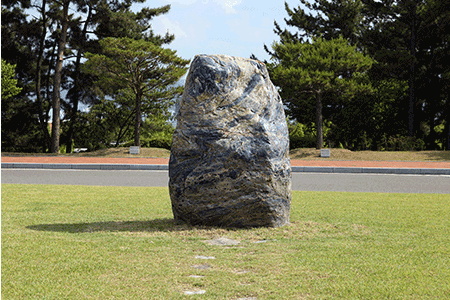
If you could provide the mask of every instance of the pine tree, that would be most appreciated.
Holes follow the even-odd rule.
[[[281,94],[287,106],[302,106],[302,100],[313,94],[315,100],[317,137],[316,146],[317,150],[323,147],[323,95],[331,93],[343,103],[350,101],[355,95],[372,91],[370,85],[362,83],[358,80],[362,73],[367,71],[372,66],[372,60],[357,51],[355,46],[350,46],[345,38],[326,40],[322,38],[313,38],[311,43],[274,43],[273,49],[275,64],[270,66],[272,79],[275,85],[279,86]]]
[[[275,33],[279,35],[281,44],[289,43],[306,42],[315,37],[322,37],[326,40],[334,39],[341,35],[345,38],[361,52],[373,58],[374,64],[368,75],[369,79],[378,92],[382,92],[386,86],[397,88],[390,89],[390,95],[375,95],[370,100],[375,102],[382,101],[373,105],[373,115],[379,115],[378,107],[389,107],[390,117],[382,124],[375,124],[367,119],[366,127],[386,128],[384,133],[377,133],[378,138],[386,138],[399,135],[405,137],[409,135],[409,139],[424,139],[431,150],[437,147],[436,140],[446,140],[445,144],[449,144],[448,133],[450,129],[447,125],[445,133],[436,131],[437,127],[450,123],[448,111],[448,79],[450,44],[450,7],[445,0],[400,0],[339,0],[335,1],[321,0],[300,0],[300,5],[294,8],[285,3],[285,7],[288,17],[284,19],[289,29],[284,29],[275,21]],[[309,111],[311,104],[302,107],[302,111]],[[265,47],[275,59],[277,54]],[[394,94],[395,99],[384,102]],[[403,87],[407,86],[406,92]],[[298,110],[294,113],[299,114]]]
[[[430,130],[428,147],[433,149],[437,136],[433,129],[437,124],[442,124],[446,109],[445,104],[448,98],[446,91],[446,80],[442,80],[450,68],[449,54],[450,50],[450,8],[447,1],[437,0],[422,1],[416,0],[405,0],[400,1],[382,0],[378,1],[365,1],[364,13],[368,26],[361,38],[368,54],[372,56],[376,62],[370,76],[375,80],[402,80],[408,83],[408,92],[404,104],[406,113],[407,135],[422,138],[427,134],[421,131],[421,125],[428,123]]]
[[[274,23],[275,27],[274,32],[279,35],[282,43],[287,42],[299,42],[306,41],[311,38],[320,36],[327,40],[339,38],[341,36],[350,41],[352,45],[357,44],[362,28],[362,16],[363,5],[361,0],[338,0],[334,1],[322,0],[314,0],[312,1],[300,0],[302,6],[292,8],[285,2],[285,9],[289,17],[285,19],[287,25],[296,29],[296,32],[291,32],[286,29],[281,29],[280,25],[275,21]]]
[[[129,89],[134,95],[135,125],[134,142],[135,146],[140,146],[140,128],[142,120],[142,107],[156,105],[168,106],[166,103],[181,93],[182,88],[173,86],[178,80],[187,70],[186,66],[190,62],[177,56],[175,51],[163,48],[150,42],[143,40],[135,40],[128,38],[107,38],[100,41],[100,45],[102,50],[102,54],[86,53],[88,60],[83,67],[85,72],[92,73],[98,77],[97,84],[106,92],[104,94],[113,93],[119,89]],[[148,109],[146,113],[152,113]]]
[[[2,116],[1,120],[2,142],[2,151],[37,151],[41,133],[39,131],[39,121],[37,118],[37,110],[35,104],[27,95],[34,91],[34,63],[30,60],[34,57],[33,48],[36,40],[34,36],[36,32],[36,27],[32,20],[27,20],[26,9],[30,8],[32,2],[25,0],[23,1],[11,0],[2,1],[1,55],[3,60],[12,65],[16,65],[15,72],[15,79],[17,79],[17,86],[21,88],[20,94],[9,98],[2,97]]]
[[[15,65],[8,64],[7,62],[2,59],[1,62],[1,98],[2,100],[6,100],[12,97],[13,97],[21,92],[22,88],[18,87],[17,86],[17,79],[14,79],[15,73]]]
[[[170,43],[175,37],[168,33],[161,36],[154,34],[151,27],[151,20],[156,16],[167,13],[170,9],[170,4],[157,8],[144,8],[137,12],[131,12],[131,5],[142,0],[98,0],[94,1],[66,0],[62,1],[48,0],[33,1],[25,0],[4,0],[2,4],[2,56],[6,61],[17,65],[18,78],[23,88],[23,94],[34,105],[28,110],[35,110],[39,119],[42,151],[52,148],[59,148],[59,144],[66,143],[66,149],[70,150],[77,131],[88,124],[79,122],[79,103],[89,101],[93,103],[98,100],[92,92],[92,78],[81,72],[81,66],[85,52],[89,51],[94,53],[99,50],[98,40],[108,37],[130,37],[134,39],[145,39],[159,45]],[[53,138],[48,132],[47,126],[53,102],[54,106]],[[65,119],[64,126],[58,130],[58,122],[63,114]],[[57,140],[61,131],[61,142]],[[56,116],[61,112],[60,118]]]
[[[128,37],[134,39],[144,39],[158,45],[168,44],[174,40],[174,35],[167,33],[163,36],[156,35],[152,30],[150,21],[157,16],[168,13],[170,9],[170,5],[166,5],[158,8],[144,8],[138,12],[132,12],[130,9],[133,1],[115,2],[103,0],[98,2],[87,2],[83,1],[77,2],[77,11],[84,11],[85,15],[84,19],[77,22],[73,22],[71,29],[72,32],[70,45],[76,53],[76,59],[70,67],[73,84],[68,93],[69,102],[67,103],[68,131],[66,135],[66,149],[72,149],[72,142],[76,134],[77,120],[78,115],[79,103],[86,91],[91,92],[88,88],[91,81],[89,77],[81,73],[82,58],[87,51],[95,52],[99,49],[98,40],[109,37]],[[88,33],[95,33],[97,40],[88,39]]]

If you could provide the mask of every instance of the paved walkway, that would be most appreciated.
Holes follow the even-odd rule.
[[[167,170],[169,158],[115,158],[93,157],[61,157],[41,156],[31,157],[1,157],[2,168],[32,168],[55,169],[82,169],[137,170]],[[394,174],[450,175],[450,162],[414,162],[392,161],[344,161],[322,160],[291,160],[292,170],[294,172],[343,173],[371,173]]]

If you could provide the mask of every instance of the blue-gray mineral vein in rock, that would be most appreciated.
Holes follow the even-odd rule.
[[[186,81],[184,93],[178,104],[177,125],[173,137],[172,150],[169,165],[169,188],[174,218],[192,224],[227,227],[277,227],[289,223],[291,192],[291,168],[288,154],[289,148],[288,131],[282,101],[270,79],[265,65],[259,61],[222,55],[198,55],[193,59]]]

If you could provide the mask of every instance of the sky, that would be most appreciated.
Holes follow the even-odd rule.
[[[171,9],[167,14],[154,18],[151,23],[154,32],[158,34],[164,34],[168,31],[175,36],[175,40],[166,47],[177,51],[177,55],[185,59],[191,59],[197,54],[223,54],[248,58],[253,54],[260,60],[269,60],[269,56],[264,49],[264,43],[269,47],[279,37],[273,32],[275,19],[282,28],[287,28],[284,20],[287,16],[284,5],[286,1],[291,8],[301,5],[299,0],[272,0],[268,1],[262,0],[148,0],[141,6],[153,8],[171,4]],[[136,4],[134,10],[140,8]]]

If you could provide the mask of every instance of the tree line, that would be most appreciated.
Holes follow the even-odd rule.
[[[275,21],[274,30],[281,40],[265,47],[272,59],[267,63],[272,80],[279,88],[290,118],[295,121],[290,124],[292,146],[308,144],[320,149],[325,143],[329,146],[340,146],[355,150],[395,150],[450,149],[450,7],[446,0],[300,0],[300,5],[293,8],[285,3],[287,16],[284,20],[287,28],[283,28]],[[301,132],[313,132],[315,139],[308,135]],[[324,138],[324,125],[327,132]]]
[[[160,137],[155,141],[159,146],[170,147],[169,136],[172,126],[167,121],[170,116],[169,109],[183,89],[174,85],[187,70],[188,61],[177,56],[176,52],[163,46],[170,44],[176,37],[168,33],[164,36],[153,34],[150,21],[155,17],[169,12],[170,5],[157,8],[143,8],[136,13],[131,10],[132,4],[146,1],[142,0],[8,0],[2,1],[2,78],[7,75],[3,71],[4,67],[15,67],[15,78],[20,91],[4,98],[2,84],[2,151],[44,152],[71,152],[75,145],[93,150],[104,147],[110,147],[112,143],[117,146],[134,138],[133,145],[147,145],[155,142],[152,137]],[[80,111],[80,104],[90,107],[88,111]]]
[[[353,150],[413,150],[450,148],[450,8],[445,0],[300,0],[296,8],[285,3],[285,29],[275,20],[273,29],[280,39],[265,48],[270,57],[266,63],[272,80],[279,90],[286,108],[292,148],[303,147],[343,147]],[[169,121],[170,109],[184,89],[175,84],[186,71],[188,62],[167,47],[175,38],[172,34],[156,35],[151,29],[151,19],[169,12],[171,5],[132,12],[131,5],[145,0],[4,0],[2,6],[2,151],[46,152],[71,151],[75,145],[95,150],[99,148],[129,144],[170,148],[173,127]],[[88,111],[80,111],[80,104],[90,107]]]

